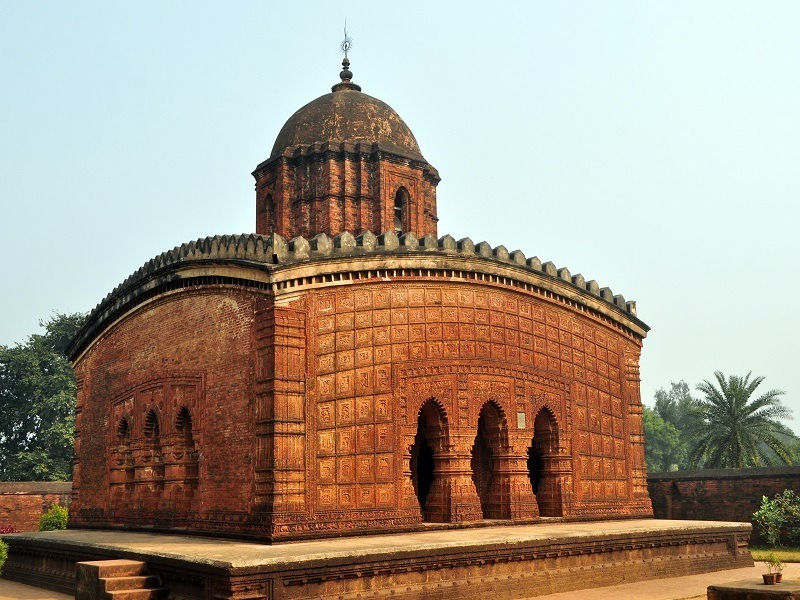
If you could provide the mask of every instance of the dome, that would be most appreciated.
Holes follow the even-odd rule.
[[[416,160],[424,160],[414,136],[408,126],[390,106],[378,99],[361,92],[354,84],[336,84],[333,92],[322,96],[302,107],[290,117],[277,136],[270,158],[278,156],[287,148],[312,145],[316,143],[378,143],[381,150]]]

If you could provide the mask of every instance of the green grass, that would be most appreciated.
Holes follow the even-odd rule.
[[[754,547],[750,546],[750,551],[752,556],[755,561],[764,561],[766,557],[770,552],[774,552],[777,557],[784,563],[800,563],[800,547],[792,547],[772,548],[760,546]]]

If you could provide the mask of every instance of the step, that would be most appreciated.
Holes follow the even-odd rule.
[[[154,588],[160,586],[160,581],[158,577],[153,575],[140,575],[136,576],[128,576],[100,578],[100,582],[105,591],[127,590],[149,588]]]
[[[162,600],[166,598],[169,592],[168,588],[162,587],[155,588],[132,590],[121,590],[107,591],[101,596],[106,600]]]
[[[123,559],[112,559],[114,560],[91,561],[79,563],[87,566],[92,570],[97,572],[97,578],[104,578],[145,575],[149,573],[145,562]]]

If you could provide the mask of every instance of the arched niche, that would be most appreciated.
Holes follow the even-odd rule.
[[[135,479],[135,474],[132,444],[132,428],[128,417],[122,417],[116,424],[111,451],[111,472],[110,481],[112,493],[119,495],[127,496],[132,492]]]
[[[161,430],[158,415],[154,409],[150,409],[146,415],[143,428],[143,432],[145,443],[145,451],[148,455],[149,463],[149,476],[141,478],[152,482],[152,491],[156,493],[163,491],[164,481],[164,459],[161,436]]]
[[[176,440],[174,452],[178,458],[180,466],[180,480],[187,496],[191,496],[198,484],[198,462],[193,431],[193,425],[190,408],[182,405],[176,414],[175,423]]]

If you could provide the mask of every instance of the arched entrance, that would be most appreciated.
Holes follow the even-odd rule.
[[[498,461],[507,443],[507,427],[501,409],[493,402],[486,402],[480,411],[478,421],[478,429],[472,451],[471,465],[473,482],[480,500],[481,509],[484,519],[497,519],[504,518],[499,482],[495,481]]]
[[[445,434],[446,422],[442,411],[433,399],[429,399],[422,406],[418,415],[417,430],[411,450],[410,470],[413,488],[423,515],[423,519],[427,521],[438,521],[442,520],[438,510],[429,506],[429,497],[436,478],[436,465],[442,451]]]
[[[534,434],[531,445],[528,451],[528,470],[530,482],[537,501],[540,515],[546,517],[562,516],[563,512],[560,480],[556,473],[556,466],[558,451],[558,428],[554,417],[548,409],[542,408],[537,414],[534,420]]]

